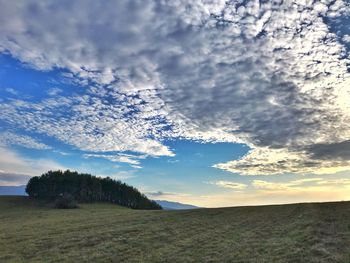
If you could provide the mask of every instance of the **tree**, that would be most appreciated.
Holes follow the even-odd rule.
[[[55,201],[55,208],[62,209],[67,209],[78,208],[78,206],[74,197],[70,194],[69,194],[66,193],[58,197]]]
[[[65,195],[69,194],[73,200],[77,200],[79,202],[109,202],[135,209],[163,209],[157,203],[149,199],[135,188],[119,181],[114,180],[108,177],[106,178],[101,178],[87,174],[81,174],[77,172],[73,172],[68,170],[64,171],[57,170],[59,171],[49,171],[40,176],[32,177],[27,184],[26,191],[30,197],[53,201]]]

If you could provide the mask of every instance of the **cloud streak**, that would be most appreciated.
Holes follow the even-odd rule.
[[[225,181],[222,180],[218,181],[212,181],[207,183],[210,184],[225,188],[227,188],[237,190],[243,190],[247,188],[247,185],[242,183],[233,182],[229,181]]]
[[[122,154],[113,155],[95,154],[83,154],[84,158],[103,158],[111,161],[114,162],[128,163],[128,164],[132,165],[132,167],[140,168],[139,163],[140,165],[140,159],[144,159],[148,156],[144,155],[140,155]]]

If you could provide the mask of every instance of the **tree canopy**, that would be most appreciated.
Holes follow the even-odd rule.
[[[29,196],[38,199],[55,200],[56,198],[65,194],[70,194],[79,202],[108,202],[135,209],[163,209],[156,202],[149,199],[135,188],[124,183],[118,180],[114,180],[108,177],[106,178],[102,178],[69,170],[63,171],[57,170],[59,171],[49,171],[39,176],[32,177],[29,181],[26,187],[26,191]]]

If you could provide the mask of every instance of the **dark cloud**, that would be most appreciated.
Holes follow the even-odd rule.
[[[156,191],[154,192],[146,192],[147,195],[155,198],[157,197],[166,196],[173,195],[177,195],[179,194],[166,192],[160,191]]]
[[[32,176],[24,174],[0,172],[0,185],[25,185]]]
[[[327,160],[332,159],[346,160],[350,160],[350,140],[346,140],[348,141],[344,141],[337,143],[331,143],[315,144],[311,146],[306,148],[310,154],[312,158],[317,159]]]

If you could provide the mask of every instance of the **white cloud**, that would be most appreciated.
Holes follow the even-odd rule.
[[[350,35],[346,34],[347,35],[344,35],[342,39],[343,39],[344,42],[349,43],[350,43]]]
[[[115,180],[126,180],[132,178],[133,178],[136,176],[130,171],[119,171],[119,172],[112,174],[107,174],[109,175],[103,174],[99,174],[96,176],[104,178],[109,177]]]
[[[233,189],[238,190],[243,190],[247,188],[247,186],[246,184],[234,182],[228,181],[218,180],[220,181],[207,182],[210,184],[212,184],[220,187]]]
[[[56,88],[52,88],[48,90],[47,93],[49,96],[55,96],[62,92],[62,89]]]
[[[334,185],[338,185],[343,187],[346,186],[350,186],[350,179],[346,178],[342,178],[338,179],[324,180],[317,182],[318,185],[327,185],[329,186]]]
[[[13,95],[17,96],[18,94],[18,93],[15,89],[11,88],[6,88],[5,91]]]
[[[10,132],[0,132],[0,146],[16,145],[28,148],[43,150],[47,149],[51,149],[51,147],[43,143],[37,141],[33,138],[25,135],[20,135]]]
[[[1,104],[2,120],[28,130],[46,134],[83,150],[96,152],[131,151],[154,156],[173,156],[172,150],[162,144],[165,138],[178,138],[201,140],[208,142],[244,142],[254,150],[240,160],[216,165],[215,167],[243,174],[286,173],[320,173],[348,169],[350,158],[340,160],[331,156],[324,160],[317,156],[318,145],[341,148],[350,135],[350,128],[348,52],[323,18],[335,19],[349,14],[347,1],[320,1],[315,4],[310,1],[248,1],[244,3],[221,1],[133,1],[121,0],[101,4],[95,1],[77,1],[60,4],[52,2],[19,1],[15,3],[0,0],[0,49],[42,71],[58,67],[68,69],[71,73],[66,75],[82,85],[89,84],[85,96],[59,96],[36,103],[18,100],[11,100]]]
[[[275,182],[260,180],[253,180],[252,186],[259,190],[276,191],[276,192],[281,191],[307,191],[320,190],[318,191],[327,190],[336,186],[342,185],[341,186],[349,189],[350,185],[350,179],[346,178],[335,179],[313,178],[307,178],[286,182]]]
[[[49,159],[36,159],[26,158],[21,156],[11,149],[0,146],[0,185],[20,185],[25,184],[30,177],[35,176],[39,176],[44,173],[50,170],[66,170],[67,168]]]
[[[57,96],[53,98],[46,99],[39,103],[34,103],[21,100],[15,100],[0,105],[2,115],[0,118],[28,130],[45,134],[52,136],[81,150],[98,152],[119,151],[131,151],[143,153],[153,156],[173,156],[174,154],[165,146],[155,139],[146,138],[151,132],[155,136],[162,131],[163,124],[159,123],[158,117],[148,115],[143,117],[141,113],[132,113],[138,109],[130,106],[134,104],[132,99],[113,92],[109,98],[102,97],[97,94],[93,94],[81,96],[67,97]],[[116,100],[115,104],[107,103],[105,99]],[[129,114],[132,115],[124,120],[124,116]],[[144,121],[144,117],[150,120],[150,122]]]
[[[91,157],[108,159],[109,160],[113,162],[118,162],[131,164],[133,168],[142,168],[140,165],[139,167],[140,161],[138,160],[143,159],[144,159],[148,156],[143,155],[139,155],[123,154],[110,155],[102,154],[83,154],[84,158],[91,158]]]

